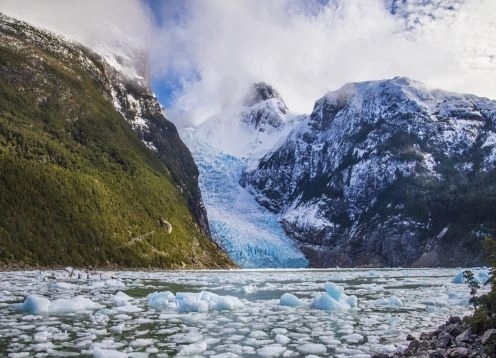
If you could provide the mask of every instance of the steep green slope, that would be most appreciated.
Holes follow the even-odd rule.
[[[67,44],[52,50],[50,43],[53,39],[44,32],[29,28],[30,36],[25,36],[24,24],[1,16],[0,25],[0,264],[102,266],[116,265],[140,267],[146,266],[169,267],[224,267],[233,265],[227,256],[206,237],[193,218],[186,199],[159,157],[142,143],[126,121],[112,106],[102,78],[104,67],[98,58],[77,46]],[[36,46],[36,42],[47,40],[47,46]]]

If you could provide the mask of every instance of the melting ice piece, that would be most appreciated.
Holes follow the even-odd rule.
[[[125,353],[124,353],[114,350],[96,348],[91,351],[94,358],[126,358],[129,356]]]
[[[99,304],[94,302],[88,298],[79,295],[69,299],[64,298],[51,301],[45,297],[34,295],[29,295],[23,303],[13,305],[16,310],[33,314],[43,314],[50,313],[61,314],[74,312],[92,310],[104,307]]]
[[[206,342],[200,342],[198,343],[193,343],[182,347],[180,351],[178,352],[177,356],[181,356],[196,355],[200,354],[205,351],[206,351],[208,347]]]
[[[255,292],[256,290],[256,286],[254,285],[246,285],[248,286],[244,286],[239,290],[244,294],[250,294]]]
[[[126,294],[121,291],[119,291],[113,296],[112,301],[112,303],[116,306],[125,306],[130,304],[129,302],[132,298]]]
[[[199,293],[176,293],[177,311],[181,313],[190,312],[206,312],[214,310],[220,311],[223,310],[232,310],[245,306],[237,297],[229,296],[221,296],[207,291],[203,291]]]
[[[316,308],[321,310],[334,311],[338,311],[340,312],[345,311],[357,306],[357,298],[353,295],[349,296],[345,294],[343,288],[333,283],[326,283],[325,286],[326,292],[320,294],[314,298],[312,305]]]
[[[285,350],[286,352],[286,348],[278,344],[272,344],[263,347],[257,350],[257,355],[263,357],[275,357],[280,356]]]
[[[488,280],[490,276],[491,272],[489,268],[483,267],[485,268],[477,269],[466,269],[473,272],[475,281],[480,284],[485,284]],[[465,282],[463,275],[463,274],[465,270],[461,270],[455,275],[451,282],[457,284],[464,284]]]
[[[169,291],[164,291],[162,292],[154,292],[147,295],[148,305],[151,308],[158,310],[163,310],[168,308],[169,304],[169,302],[174,301],[175,301],[175,297],[173,293]]]
[[[375,300],[375,304],[377,305],[388,306],[402,306],[403,304],[401,300],[396,296],[392,296],[388,297],[385,297]]]
[[[297,350],[303,353],[312,354],[321,354],[326,352],[327,351],[326,347],[322,344],[312,343],[306,343],[297,347]]]
[[[36,295],[29,295],[23,303],[15,304],[13,306],[15,310],[24,312],[32,314],[43,314],[48,313],[50,306],[50,300],[44,297]]]
[[[301,300],[294,295],[289,293],[284,293],[280,298],[280,305],[286,306],[295,307],[302,305],[303,303]]]
[[[94,302],[90,299],[82,296],[76,296],[69,299],[62,298],[64,299],[57,299],[51,302],[49,312],[52,313],[66,313],[91,310],[102,308],[103,306],[99,304]]]

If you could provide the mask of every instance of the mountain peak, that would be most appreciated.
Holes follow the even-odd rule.
[[[271,99],[275,99],[280,102],[281,102],[284,109],[284,113],[288,112],[287,111],[287,107],[280,94],[274,87],[264,82],[257,82],[252,85],[251,89],[248,93],[243,102],[244,106],[252,106],[257,104]]]

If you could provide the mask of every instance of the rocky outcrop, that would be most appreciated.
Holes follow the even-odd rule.
[[[496,232],[496,222],[492,213],[496,208],[496,189],[492,179],[496,173],[496,102],[471,95],[463,95],[428,89],[422,84],[406,78],[395,78],[390,80],[352,83],[326,95],[316,102],[311,115],[297,123],[283,144],[273,149],[260,160],[257,167],[245,173],[242,182],[262,205],[278,215],[286,233],[296,241],[314,267],[337,266],[453,266],[481,264],[482,256],[481,242],[485,236]]]
[[[374,355],[374,358],[384,358],[389,357],[393,358],[406,357],[441,358],[461,358],[476,357],[480,358],[493,357],[496,350],[494,350],[496,341],[496,329],[491,329],[487,330],[481,335],[475,334],[469,324],[463,321],[458,317],[450,317],[446,323],[438,327],[435,331],[427,333],[422,333],[418,339],[409,334],[407,338],[408,346],[402,353],[397,353],[390,356],[382,354]]]

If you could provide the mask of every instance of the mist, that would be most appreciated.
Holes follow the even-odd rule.
[[[137,0],[75,1],[59,0],[29,1],[2,0],[0,11],[75,39],[90,47],[113,46],[118,41],[125,41],[144,49],[149,54],[151,73],[155,86],[166,88],[169,116],[179,125],[197,125],[209,116],[239,100],[254,81],[265,81],[278,89],[291,110],[300,113],[309,113],[316,99],[348,82],[405,76],[422,81],[428,86],[464,93],[471,93],[496,99],[496,3],[492,0],[432,0],[426,6],[425,1],[415,0],[399,5],[392,0],[333,0],[326,2],[314,0],[300,1],[281,0],[261,1],[188,0],[184,1],[147,2]]]

